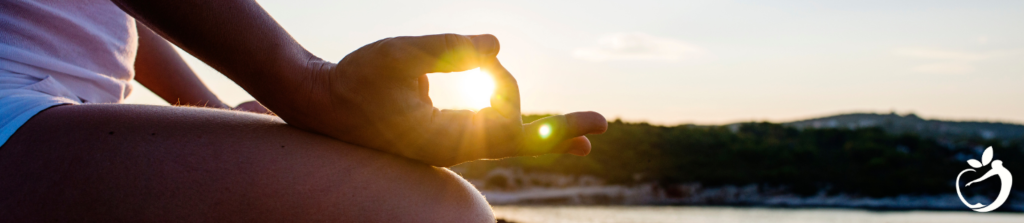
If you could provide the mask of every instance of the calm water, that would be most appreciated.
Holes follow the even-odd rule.
[[[1020,223],[1024,222],[1024,214],[1014,213],[988,213],[933,211],[875,211],[832,209],[785,209],[734,207],[687,207],[655,206],[493,206],[496,217],[520,223],[605,223],[634,222],[641,223],[686,222],[742,223],[753,222],[809,223],[830,222],[873,223],[894,222],[923,223],[986,223],[1009,222]]]

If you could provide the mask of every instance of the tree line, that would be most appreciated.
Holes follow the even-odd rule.
[[[891,134],[880,128],[858,128],[798,129],[780,124],[764,122],[743,123],[730,126],[699,126],[695,125],[659,126],[646,123],[630,123],[616,120],[609,123],[609,130],[605,134],[588,136],[594,146],[591,154],[585,157],[566,155],[552,155],[512,158],[494,161],[478,161],[462,164],[454,169],[467,178],[483,177],[490,169],[498,167],[516,167],[528,171],[570,174],[585,174],[599,177],[613,184],[659,183],[664,185],[698,182],[704,185],[744,185],[755,184],[784,187],[797,194],[842,193],[870,196],[890,196],[904,194],[944,194],[952,192],[956,175],[962,170],[970,167],[964,160],[972,158],[980,160],[983,147],[994,146],[995,158],[1004,161],[1004,166],[1012,172],[1024,174],[1024,136],[1013,139],[984,139],[974,136],[936,138],[919,136],[912,133]],[[543,115],[523,116],[527,122],[544,117]],[[999,188],[979,188],[984,193],[993,193]],[[978,168],[979,177],[988,167]]]

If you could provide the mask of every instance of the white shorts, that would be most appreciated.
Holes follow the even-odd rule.
[[[0,146],[4,145],[11,136],[26,122],[31,118],[40,112],[46,109],[57,105],[68,104],[81,104],[80,99],[69,91],[53,78],[48,76],[44,80],[27,75],[10,72],[0,69]]]

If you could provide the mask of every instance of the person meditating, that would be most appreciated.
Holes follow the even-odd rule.
[[[522,123],[517,83],[498,61],[499,44],[495,36],[447,34],[388,38],[361,47],[337,63],[325,62],[302,47],[253,0],[201,0],[73,0],[0,1],[0,177],[0,219],[5,222],[80,221],[109,222],[161,222],[172,221],[245,222],[264,221],[283,222],[335,221],[354,222],[495,222],[488,203],[469,183],[444,167],[472,160],[559,153],[587,155],[591,148],[585,134],[602,133],[608,125],[598,112],[580,112],[554,116],[526,124]],[[426,73],[462,71],[478,67],[492,75],[497,84],[491,107],[475,111],[436,109],[430,101]],[[220,101],[198,79],[169,44],[175,44],[228,77],[258,100],[232,108]],[[130,92],[133,77],[169,103],[188,106],[162,106],[119,104]],[[324,22],[323,29],[340,28]],[[544,138],[537,135],[544,125]]]

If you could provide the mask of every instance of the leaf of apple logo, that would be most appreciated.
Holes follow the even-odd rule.
[[[993,158],[993,154],[992,147],[990,146],[983,152],[982,159],[982,166],[986,166],[991,162]]]
[[[978,160],[972,159],[967,160],[967,162],[971,167],[975,168],[979,168],[985,166],[986,166],[992,161],[993,157],[992,147],[990,145],[983,153],[982,157],[982,161],[980,163]]]
[[[966,161],[971,167],[975,168],[979,168],[983,166],[978,160],[972,159],[970,159]]]

